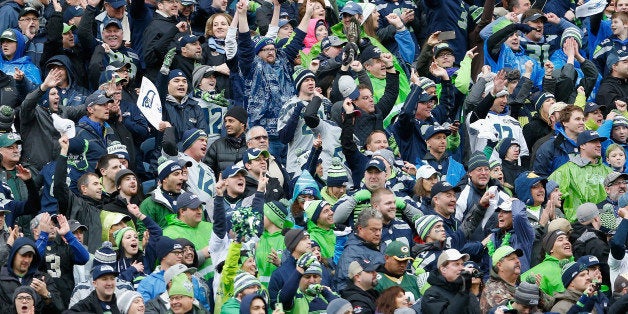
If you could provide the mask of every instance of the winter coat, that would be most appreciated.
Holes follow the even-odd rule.
[[[606,233],[596,229],[590,225],[583,225],[578,222],[572,224],[573,230],[570,236],[570,241],[573,246],[573,254],[576,259],[580,258],[581,256],[590,255],[597,257],[600,263],[606,263],[610,252],[610,247],[606,240],[607,238]]]
[[[516,286],[510,284],[501,279],[498,275],[493,272],[492,271],[490,277],[485,285],[479,300],[482,313],[486,313],[490,309],[506,301],[514,298]]]
[[[563,195],[565,195],[563,203],[563,210],[565,214],[565,218],[572,222],[576,220],[576,210],[582,203],[591,202],[596,204],[604,200],[607,197],[603,182],[606,177],[613,169],[601,163],[601,160],[594,164],[578,156],[576,156],[552,173],[548,178],[557,182]]]
[[[140,205],[140,211],[147,216],[151,217],[162,229],[166,228],[168,224],[166,217],[171,214],[177,214],[177,209],[173,207],[173,203],[176,199],[176,195],[172,197],[167,194],[162,188],[158,188],[151,192],[149,197],[144,200]],[[144,230],[146,230],[144,225],[138,221],[137,230],[141,240],[142,239]]]
[[[536,113],[523,128],[523,133],[528,148],[532,148],[538,140],[542,138],[553,131],[549,124],[541,118],[539,113]]]
[[[33,84],[38,85],[42,83],[41,72],[38,66],[34,64],[30,57],[24,55],[26,46],[27,37],[22,34],[21,32],[16,29],[11,29],[17,41],[17,48],[11,60],[7,60],[3,52],[0,61],[0,70],[9,75],[14,75],[16,67],[24,73],[24,78],[31,82]]]
[[[552,312],[563,313],[572,312],[579,313],[584,312],[596,314],[598,313],[594,307],[594,298],[583,298],[581,299],[582,293],[572,290],[567,290],[563,292],[555,295],[556,301],[551,310]],[[587,302],[580,303],[579,301],[583,300],[586,299]]]
[[[285,198],[284,191],[283,187],[279,184],[279,180],[275,178],[268,177],[268,182],[266,187],[266,191],[264,194],[264,198],[265,202],[278,201],[283,198]],[[248,174],[245,178],[246,185],[244,194],[246,198],[247,196],[254,195],[257,191],[258,181],[249,175]]]
[[[268,262],[268,256],[271,252],[271,250],[275,250],[279,257],[289,254],[289,252],[285,250],[284,235],[279,231],[270,234],[267,230],[264,230],[257,244],[255,254],[256,264],[258,268],[259,281],[266,287],[268,287],[271,276],[278,267],[273,264]]]
[[[175,16],[166,17],[159,12],[155,12],[152,22],[145,29],[142,37],[143,57],[145,65],[145,76],[155,83],[156,79],[166,54],[169,49],[175,46],[175,36],[180,31],[176,28],[176,24],[179,22],[177,17]]]
[[[480,313],[480,305],[478,299],[468,291],[468,287],[465,291],[462,277],[458,277],[454,282],[448,282],[438,270],[433,270],[430,274],[427,281],[430,286],[425,292],[422,298],[421,304],[423,313],[427,314],[438,313]]]
[[[229,136],[223,137],[213,142],[208,148],[203,162],[209,166],[213,170],[217,180],[220,173],[225,169],[233,165],[236,161],[241,160],[244,153],[247,149],[247,145],[245,140],[245,136],[243,133],[240,137],[236,138]]]
[[[618,78],[609,75],[602,80],[599,87],[596,97],[596,103],[602,106],[606,106],[606,112],[616,108],[615,104],[615,100],[623,99],[628,96],[628,82],[626,79]]]
[[[25,91],[22,91],[27,84],[24,84],[24,82],[19,82],[14,79],[13,76],[0,71],[0,101],[3,105],[7,105],[13,108],[18,107],[24,96]]]
[[[213,229],[213,223],[202,221],[195,227],[190,226],[177,218],[177,214],[171,214],[166,216],[166,220],[169,225],[163,229],[163,235],[173,239],[184,238],[192,242],[196,248],[201,249],[208,245]],[[211,258],[207,258],[202,264],[197,266],[199,273],[208,279],[213,277],[213,267]]]
[[[348,276],[349,264],[353,261],[360,259],[364,259],[368,260],[375,265],[385,264],[384,254],[380,252],[379,247],[363,240],[354,233],[350,235],[345,244],[345,248],[337,264],[336,272],[334,277],[334,281],[338,292],[345,288],[350,280]]]
[[[103,302],[99,300],[96,291],[93,291],[88,297],[82,300],[70,308],[66,313],[81,313],[88,312],[90,313],[101,314],[105,312],[102,307]],[[108,307],[109,305],[108,312],[114,314],[120,314],[121,312],[118,308],[115,294],[114,294],[111,301],[107,302]]]
[[[85,69],[75,69],[72,62],[68,56],[61,54],[60,55],[56,55],[47,60],[45,68],[47,70],[52,63],[61,63],[66,68],[68,84],[68,88],[63,88],[57,87],[60,98],[60,104],[67,106],[76,106],[84,104],[85,100],[91,93],[79,84],[81,77],[74,71],[80,71]],[[47,71],[42,75],[46,76],[48,73]]]
[[[435,169],[442,174],[441,180],[445,180],[452,185],[456,186],[465,175],[466,173],[464,166],[447,153],[438,161],[432,154],[428,152],[420,162],[420,163],[416,165],[418,169],[421,165],[430,164]]]
[[[565,163],[569,161],[570,157],[575,156],[578,152],[578,147],[574,141],[566,136],[564,128],[560,123],[555,123],[555,132],[556,136],[542,144],[535,153],[533,165],[533,171],[540,176],[548,176]]]
[[[7,264],[0,269],[0,309],[4,313],[10,313],[14,307],[13,296],[15,289],[21,286],[29,286],[32,282],[33,278],[41,279],[43,277],[51,297],[49,304],[40,297],[38,302],[35,305],[36,310],[46,313],[60,313],[64,308],[59,292],[53,280],[49,274],[38,270],[41,260],[39,253],[35,252],[27,272],[22,277],[18,277],[13,270],[13,262],[19,249],[26,245],[36,248],[36,244],[30,238],[20,237],[15,240],[10,252]]]
[[[107,147],[114,141],[120,141],[107,122],[101,124],[92,120],[86,116],[82,117],[76,126],[76,135],[69,142],[69,146],[68,153],[78,157],[75,167],[80,171],[85,172],[95,172],[97,161],[103,156],[108,154]]]
[[[376,307],[375,300],[379,297],[379,293],[376,290],[372,289],[366,291],[358,287],[352,282],[348,282],[345,289],[340,290],[341,297],[350,302],[353,308],[354,313],[368,314],[372,314],[376,313]]]
[[[20,132],[23,138],[29,138],[21,144],[23,150],[22,155],[23,159],[33,165],[36,169],[41,170],[45,164],[53,160],[58,156],[60,149],[58,142],[60,135],[58,131],[54,128],[53,121],[48,105],[48,92],[37,88],[29,93],[22,104],[19,112]],[[67,107],[60,104],[57,114],[63,118],[77,121],[87,113],[85,105],[71,107]]]
[[[523,255],[520,259],[522,272],[527,271],[531,266],[532,249],[535,238],[535,232],[528,220],[525,204],[522,202],[517,200],[512,203],[512,209],[513,229],[508,231],[511,235],[508,245],[516,249],[520,249],[523,251]],[[496,250],[502,245],[502,240],[505,235],[504,231],[500,229],[497,229],[492,232],[493,234],[491,240]]]

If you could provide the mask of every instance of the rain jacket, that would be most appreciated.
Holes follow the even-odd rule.
[[[379,251],[379,247],[365,241],[359,237],[354,233],[352,233],[345,244],[345,248],[338,262],[334,280],[338,292],[345,288],[350,280],[348,276],[349,264],[353,261],[360,259],[364,259],[368,260],[375,265],[385,264],[384,254]]]
[[[187,239],[193,243],[195,247],[201,249],[207,246],[213,230],[213,224],[202,220],[195,228],[178,219],[176,214],[171,214],[165,217],[168,225],[163,231],[163,235],[174,239],[179,238],[183,238]],[[212,264],[211,258],[207,258],[202,264],[198,266],[198,271],[207,278],[213,277],[213,270],[214,268]]]
[[[606,199],[607,195],[603,183],[605,178],[613,170],[609,167],[601,163],[601,160],[595,164],[588,162],[578,155],[552,173],[548,178],[557,182],[564,197],[563,206],[563,210],[565,214],[565,218],[572,222],[576,221],[576,210],[578,206],[584,203],[589,202],[596,204]]]
[[[538,274],[542,276],[539,288],[547,294],[552,295],[565,291],[562,281],[561,272],[562,274],[562,268],[559,263],[561,261],[550,255],[546,254],[545,259],[539,264],[519,276],[522,280],[526,280],[530,276],[534,276]],[[568,261],[574,261],[574,257],[570,257]]]
[[[15,29],[11,29],[17,39],[17,48],[12,60],[7,60],[3,52],[0,62],[0,70],[9,75],[14,75],[16,67],[24,73],[24,78],[31,82],[33,84],[38,85],[42,83],[41,72],[38,66],[34,64],[30,57],[24,55],[26,50],[26,44],[27,38],[22,33]]]

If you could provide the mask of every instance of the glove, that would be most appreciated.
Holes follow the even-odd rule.
[[[395,204],[397,209],[405,209],[407,204],[405,200],[404,199],[400,197],[396,197],[395,200]]]
[[[365,189],[361,190],[360,190],[353,195],[354,198],[356,202],[360,203],[361,202],[370,200],[371,196],[371,192],[369,190]]]
[[[169,74],[170,67],[173,60],[173,58],[176,53],[176,48],[173,47],[168,51],[164,57],[164,60],[161,68],[160,71],[162,74],[167,75]]]
[[[320,284],[310,284],[307,288],[305,292],[305,294],[309,295],[310,296],[315,296],[319,294],[321,294],[325,287]]]
[[[460,273],[460,274],[463,284],[461,287],[461,292],[465,293],[469,292],[472,284],[472,274],[469,272],[465,270]]]
[[[342,65],[347,66],[351,64],[355,57],[356,53],[355,45],[351,43],[350,45],[349,43],[345,45],[343,58],[342,61]]]
[[[526,34],[536,29],[526,24],[522,23],[517,23],[516,25],[515,23],[515,28],[520,31],[521,31]]]
[[[308,270],[307,269],[312,263],[316,261],[316,257],[311,253],[309,252],[304,254],[297,260],[296,265],[304,270]]]

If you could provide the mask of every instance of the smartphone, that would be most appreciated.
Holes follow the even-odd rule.
[[[440,41],[444,41],[451,40],[456,38],[455,31],[444,31],[439,33],[438,38]]]

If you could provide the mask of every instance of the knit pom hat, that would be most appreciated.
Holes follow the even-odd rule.
[[[427,91],[427,89],[431,87],[435,87],[436,85],[434,81],[427,77],[420,77],[417,85],[420,86],[423,91]]]
[[[322,276],[322,268],[321,264],[317,261],[315,261],[305,270],[304,275],[308,274],[312,274]]]
[[[15,301],[19,294],[23,293],[27,293],[28,294],[33,298],[34,302],[34,304],[38,304],[40,299],[39,295],[34,289],[29,286],[18,286],[14,291],[12,296],[13,304],[15,304]]]
[[[205,131],[198,129],[194,128],[188,130],[184,132],[182,139],[180,150],[182,153],[186,150],[191,146],[200,138],[207,138],[207,135]]]
[[[304,80],[309,77],[310,78],[315,79],[315,76],[313,72],[301,66],[300,66],[295,67],[295,68],[293,76],[292,76],[295,83],[296,88],[297,92],[300,90],[300,87]]]
[[[176,161],[168,159],[158,165],[158,177],[160,182],[167,178],[170,174],[178,170],[181,170],[182,168],[177,161]]]
[[[257,38],[256,36],[253,40],[255,44],[255,47],[254,50],[256,56],[264,46],[271,45],[275,46],[275,42],[270,38],[259,36]]]
[[[240,272],[242,273],[237,274],[234,280],[234,290],[233,295],[236,296],[241,292],[246,289],[253,286],[257,286],[256,285],[261,287],[261,283],[260,282],[256,277],[252,275],[247,272]]]
[[[94,254],[93,267],[100,265],[117,265],[117,257],[115,252],[112,247],[112,242],[106,241],[102,243],[100,248],[96,250]]]
[[[269,221],[275,225],[280,228],[284,228],[287,222],[286,219],[288,215],[288,210],[286,206],[282,203],[278,201],[269,202],[264,204],[264,210],[263,208],[264,217],[268,218]]]
[[[508,149],[513,145],[519,145],[514,138],[510,137],[500,140],[498,143],[495,147],[495,149],[498,153],[500,159],[504,160],[506,156]]]
[[[315,223],[317,222],[319,217],[322,210],[325,206],[329,205],[330,204],[323,200],[314,200],[312,201],[308,201],[304,203],[305,212],[310,219]]]
[[[433,226],[440,221],[444,221],[439,216],[435,215],[426,215],[419,218],[415,221],[415,227],[417,231],[417,233],[424,242]]]
[[[348,177],[346,169],[343,167],[341,159],[338,157],[333,157],[331,161],[331,165],[327,173],[327,187],[338,187],[346,185],[348,181]]]
[[[1,106],[0,107],[0,130],[9,132],[11,131],[15,115],[15,113],[14,109],[7,105],[3,105]]]

